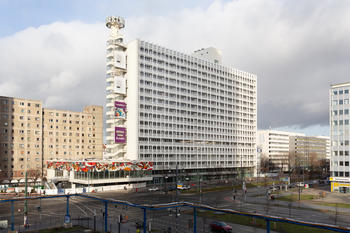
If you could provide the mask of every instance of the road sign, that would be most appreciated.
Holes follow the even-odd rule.
[[[65,215],[64,219],[64,223],[68,224],[69,222],[70,224],[71,220],[70,215]]]

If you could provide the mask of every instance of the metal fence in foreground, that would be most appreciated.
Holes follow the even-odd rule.
[[[221,213],[233,215],[245,216],[250,218],[254,221],[259,220],[265,222],[266,230],[267,233],[271,233],[271,223],[277,222],[297,225],[314,228],[329,230],[337,232],[346,232],[350,233],[350,228],[326,224],[301,221],[292,219],[246,212],[229,209],[222,209],[216,208],[206,205],[190,203],[191,202],[177,202],[162,204],[150,205],[130,203],[126,201],[110,199],[104,199],[90,195],[80,194],[71,194],[67,195],[59,195],[8,199],[0,200],[0,204],[8,204],[10,207],[10,227],[11,231],[15,231],[15,207],[16,203],[26,201],[40,201],[44,199],[66,198],[65,207],[65,216],[58,214],[56,218],[49,217],[49,221],[41,222],[41,214],[39,221],[42,223],[41,228],[46,226],[47,228],[61,226],[63,222],[66,224],[74,224],[84,226],[91,229],[104,231],[105,232],[111,231],[116,232],[116,231],[111,230],[119,227],[118,232],[120,232],[120,223],[119,225],[114,222],[109,215],[109,206],[116,205],[126,208],[132,208],[138,211],[139,220],[138,225],[142,228],[144,233],[148,233],[147,228],[149,223],[148,218],[154,218],[154,213],[164,211],[173,210],[174,215],[177,215],[177,209],[181,208],[186,210],[191,216],[191,232],[197,233],[198,222],[197,211],[199,210],[203,210],[215,213]],[[96,220],[96,213],[93,218],[87,218],[74,216],[74,218],[71,218],[70,207],[70,201],[71,197],[78,197],[88,199],[92,202],[100,203],[102,205],[103,215]],[[16,229],[21,228],[21,225]],[[32,228],[31,230],[37,230]],[[137,229],[132,229],[133,231]]]

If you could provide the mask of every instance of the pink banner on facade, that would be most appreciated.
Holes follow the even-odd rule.
[[[126,143],[126,128],[122,127],[115,127],[115,143]]]

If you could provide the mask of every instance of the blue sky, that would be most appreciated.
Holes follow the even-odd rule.
[[[0,0],[0,20],[1,24],[0,31],[0,37],[6,36],[29,27],[37,27],[41,25],[49,24],[58,21],[69,22],[75,20],[81,21],[87,23],[103,22],[107,15],[121,15],[125,17],[152,16],[165,16],[186,8],[206,8],[213,1],[207,0],[179,0],[175,1],[169,0],[147,0],[143,1],[135,0],[62,0]]]
[[[123,31],[127,41],[139,38],[173,49],[188,53],[198,49],[213,46],[222,51],[224,65],[257,74],[258,79],[258,128],[263,129],[269,128],[301,132],[311,135],[327,135],[329,131],[328,95],[330,84],[349,82],[350,67],[347,63],[350,59],[350,0],[311,0],[305,1],[275,0],[142,0],[135,1],[125,0],[56,0],[0,0],[0,88],[0,95],[42,100],[45,107],[81,111],[84,105],[91,104],[104,105],[105,95],[105,47],[108,31],[104,24],[105,17],[113,15],[125,17],[126,27]]]

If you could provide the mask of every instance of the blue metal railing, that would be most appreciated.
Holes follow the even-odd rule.
[[[171,208],[186,207],[193,208],[193,232],[196,233],[197,231],[197,209],[201,209],[211,211],[220,212],[228,214],[238,215],[245,216],[253,218],[262,219],[266,221],[266,227],[267,233],[270,233],[270,222],[277,222],[293,224],[303,226],[328,230],[339,232],[343,232],[350,233],[350,228],[326,224],[309,222],[297,220],[289,218],[285,218],[273,216],[264,215],[256,213],[251,213],[233,210],[231,209],[222,209],[216,208],[209,206],[200,204],[196,204],[188,202],[177,202],[161,204],[151,205],[143,205],[131,203],[127,201],[118,200],[106,199],[84,194],[69,194],[65,195],[58,195],[46,196],[9,199],[0,200],[0,203],[11,202],[11,230],[14,231],[14,202],[21,201],[28,199],[34,200],[37,199],[60,198],[66,198],[66,216],[69,216],[69,198],[73,196],[77,196],[85,198],[93,199],[99,201],[104,204],[105,208],[104,223],[104,231],[107,232],[108,222],[108,204],[116,204],[139,208],[143,210],[143,232],[146,233],[147,214],[147,210],[159,210]]]

